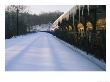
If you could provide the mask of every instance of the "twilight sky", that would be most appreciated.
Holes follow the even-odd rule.
[[[39,14],[43,12],[50,12],[57,11],[57,10],[62,12],[66,12],[67,11],[73,7],[73,5],[31,5],[33,6],[29,6],[28,10],[29,8],[29,12],[30,10],[32,14]]]

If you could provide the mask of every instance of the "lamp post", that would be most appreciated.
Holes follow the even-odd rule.
[[[18,24],[18,17],[19,9],[17,7],[17,13],[16,11],[17,15],[17,37],[19,35],[19,31]]]

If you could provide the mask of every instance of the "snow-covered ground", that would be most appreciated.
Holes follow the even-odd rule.
[[[82,54],[82,53],[77,50],[79,49],[70,48],[67,43],[65,43],[52,35],[48,33],[42,32],[37,32],[39,33],[35,33],[24,36],[16,37],[18,38],[7,39],[6,42],[6,54],[5,65],[6,71],[40,71],[102,71],[106,70],[104,69],[99,65],[96,63],[95,63],[83,55]]]
[[[35,32],[40,31],[49,31],[51,26],[52,26],[52,23],[47,23],[49,24],[44,24],[32,26],[30,27],[30,31],[37,31]]]

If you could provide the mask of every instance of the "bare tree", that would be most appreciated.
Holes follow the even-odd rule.
[[[6,11],[11,12],[16,12],[18,9],[21,14],[21,12],[25,12],[26,8],[26,6],[22,5],[10,5],[6,7]]]
[[[18,36],[19,34],[19,28],[18,24],[19,26],[18,22],[19,18],[18,20],[19,16],[19,13],[25,12],[24,11],[26,8],[26,6],[22,5],[10,5],[6,7],[6,11],[11,12],[15,12],[16,14],[16,19],[17,23],[16,21],[17,29],[16,30]]]

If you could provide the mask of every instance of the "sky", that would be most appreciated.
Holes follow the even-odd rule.
[[[30,13],[35,14],[39,14],[45,12],[51,12],[58,11],[65,12],[72,8],[74,6],[72,5],[31,5],[33,6],[28,6],[28,11],[29,9]]]

